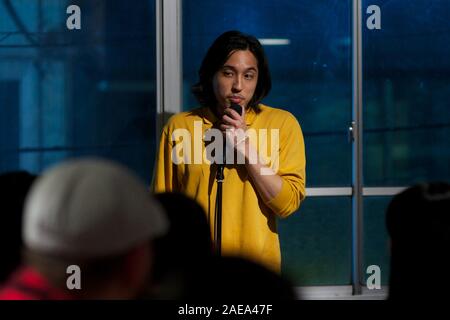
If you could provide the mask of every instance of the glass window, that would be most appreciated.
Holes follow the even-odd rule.
[[[368,30],[363,23],[363,51],[364,143],[364,180],[366,186],[382,186],[409,185],[421,181],[450,179],[450,115],[447,97],[450,93],[449,73],[450,67],[450,31],[448,22],[450,18],[450,2],[445,0],[427,1],[423,0],[411,1],[404,0],[394,1],[384,1],[363,1],[365,9],[369,4],[378,4],[381,10],[381,30]]]
[[[386,226],[386,210],[393,197],[366,197],[364,200],[363,236],[364,253],[363,256],[363,274],[364,284],[366,283],[367,279],[371,274],[367,274],[366,271],[368,266],[375,265],[380,267],[381,275],[381,285],[388,285],[389,281],[390,263],[389,238]]]
[[[363,106],[364,128],[364,186],[406,186],[425,181],[450,179],[450,116],[447,97],[450,93],[449,77],[450,33],[447,22],[450,18],[450,3],[446,1],[408,1],[404,0],[394,1],[383,0],[379,1],[363,1],[363,8],[375,3],[381,10],[381,29],[368,30],[363,22]],[[382,284],[389,284],[389,241],[385,223],[386,209],[392,197],[366,197],[364,201],[364,272],[369,265],[380,265]]]
[[[83,1],[53,0],[32,1],[24,0],[0,1],[0,98],[2,109],[0,132],[0,172],[21,169],[37,173],[54,163],[70,157],[91,155],[106,157],[124,163],[149,182],[151,176],[155,149],[156,78],[155,57],[155,2],[151,0],[135,2],[131,7],[128,1],[121,0]],[[69,30],[66,26],[67,15],[66,10],[73,3],[81,8],[81,30]]]
[[[316,197],[306,199],[300,212],[284,220],[279,220],[279,228],[281,243],[283,273],[289,277],[298,286],[325,285],[349,285],[351,281],[351,252],[352,242],[351,219],[351,197]]]

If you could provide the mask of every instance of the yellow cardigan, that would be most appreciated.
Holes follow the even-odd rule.
[[[297,119],[289,112],[259,104],[259,111],[249,110],[246,114],[247,127],[257,130],[266,129],[270,138],[270,129],[279,129],[279,160],[277,174],[283,178],[282,189],[276,197],[265,203],[261,199],[253,185],[244,165],[227,165],[224,170],[222,228],[222,254],[227,255],[239,255],[262,264],[279,273],[281,266],[281,256],[276,217],[286,217],[298,209],[305,196],[305,166],[306,162],[303,135]],[[179,191],[186,194],[199,202],[205,210],[213,235],[216,192],[215,167],[204,161],[199,164],[199,157],[194,158],[194,150],[200,148],[205,152],[205,146],[193,140],[203,138],[205,133],[218,120],[208,108],[199,108],[194,110],[180,113],[171,117],[165,126],[161,137],[154,175],[153,184],[153,192]],[[182,146],[181,139],[173,131],[182,128],[191,135],[191,141],[183,146],[191,146],[190,150],[185,147],[181,153],[172,148]],[[172,163],[173,154],[178,154],[178,164]],[[270,158],[270,139],[265,153]],[[260,152],[258,142],[251,141]],[[180,156],[186,157],[184,163],[179,160]]]

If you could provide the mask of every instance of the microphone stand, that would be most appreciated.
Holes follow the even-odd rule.
[[[216,199],[215,208],[214,232],[215,238],[215,246],[216,252],[220,257],[221,253],[221,248],[222,214],[222,189],[224,178],[224,174],[225,158],[223,164],[218,164],[216,175],[217,187]],[[225,153],[225,147],[224,149],[224,155]]]
[[[223,150],[223,163],[218,165],[216,174],[217,188],[215,208],[214,232],[215,238],[215,248],[216,252],[220,257],[221,253],[221,249],[222,227],[222,201],[224,174],[224,169],[226,162],[226,147],[227,149],[226,141],[226,137],[224,137]],[[242,106],[235,104],[233,104],[229,107],[235,110],[240,116],[242,113]]]

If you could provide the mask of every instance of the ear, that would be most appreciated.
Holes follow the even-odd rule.
[[[122,286],[127,289],[134,295],[138,294],[143,287],[150,285],[150,281],[152,272],[153,256],[153,252],[150,240],[135,247],[125,256],[123,266],[122,277]]]

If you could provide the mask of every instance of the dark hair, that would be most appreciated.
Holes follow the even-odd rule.
[[[165,262],[174,264],[187,263],[207,257],[213,253],[213,247],[210,229],[204,209],[193,199],[182,193],[176,192],[155,193],[154,197],[162,206],[167,214],[170,223],[170,227],[167,234],[154,240],[156,253],[162,255],[158,262],[159,263]],[[163,267],[168,268],[168,266]]]
[[[256,301],[291,300],[300,299],[300,295],[296,294],[292,283],[289,279],[258,263],[243,257],[233,256],[215,256],[209,263],[199,267],[191,273],[187,283],[187,289],[181,299],[186,299],[203,300],[211,302],[215,302],[252,299]]]
[[[26,197],[31,186],[37,176],[26,171],[13,171],[0,174],[0,198],[2,206],[0,211],[2,218],[2,229],[0,233],[0,249],[2,253],[2,261],[0,264],[0,283],[6,280],[16,268],[20,266],[21,260],[22,234],[22,225],[23,209]]]
[[[250,35],[244,34],[238,31],[228,31],[219,36],[214,42],[208,50],[202,62],[199,72],[199,82],[192,87],[192,92],[202,106],[211,108],[215,107],[217,102],[212,85],[212,81],[215,74],[224,64],[232,53],[238,50],[248,50],[253,53],[257,60],[258,64],[258,82],[253,96],[248,105],[248,107],[256,109],[261,100],[269,94],[271,87],[271,78],[267,58],[259,41],[254,37]]]
[[[408,188],[394,197],[387,208],[386,219],[386,225],[389,236],[394,240],[416,240],[417,231],[421,229],[421,234],[429,232],[429,236],[425,240],[430,240],[443,236],[450,242],[450,215],[448,211],[450,208],[450,183],[439,182],[433,182],[418,184]],[[446,232],[436,232],[443,228],[447,228]],[[419,239],[422,244],[424,239]],[[445,239],[441,239],[440,244]]]
[[[450,280],[444,275],[448,272],[446,262],[449,258],[450,236],[450,184],[443,182],[431,182],[412,186],[394,197],[387,208],[386,217],[386,226],[391,242],[391,254],[389,288],[389,300],[396,300],[416,298],[419,294],[422,299],[446,297]]]
[[[170,227],[168,233],[158,238],[154,239],[153,243],[154,255],[154,261],[152,277],[152,285],[146,293],[144,298],[157,299],[177,299],[181,298],[187,288],[187,281],[193,277],[190,275],[207,266],[214,253],[210,229],[206,214],[203,208],[193,199],[182,193],[176,192],[155,193],[154,197],[162,206],[166,213],[170,223]]]

